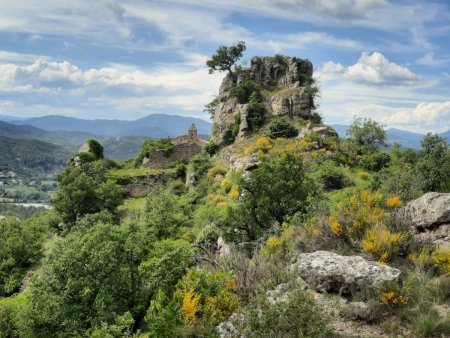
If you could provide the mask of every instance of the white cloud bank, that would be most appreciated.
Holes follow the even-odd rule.
[[[341,64],[330,61],[324,64],[322,71],[325,75],[334,74],[342,75],[344,79],[360,83],[371,85],[385,85],[389,86],[410,85],[417,84],[421,78],[406,67],[389,61],[384,55],[378,52],[374,52],[370,54],[367,52],[363,52],[357,63],[348,67],[345,67]]]

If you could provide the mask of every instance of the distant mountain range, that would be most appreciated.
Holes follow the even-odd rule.
[[[394,128],[390,128],[386,130],[387,134],[388,143],[392,145],[392,144],[397,143],[401,144],[404,148],[420,149],[421,147],[420,142],[425,135],[417,133],[406,131]],[[349,126],[345,125],[336,124],[332,124],[331,127],[335,129],[338,133],[340,137],[346,137],[346,132]],[[439,134],[441,137],[446,138],[450,143],[450,130],[443,133]]]
[[[192,118],[175,115],[157,114],[153,114],[137,120],[132,121],[118,120],[108,120],[104,119],[88,120],[55,115],[46,116],[21,120],[14,120],[8,117],[9,123],[17,125],[25,125],[32,126],[49,131],[80,131],[97,135],[114,137],[129,136],[142,136],[156,138],[172,137],[186,134],[188,129],[194,122],[200,134],[205,134],[209,135],[211,132],[212,124],[202,119]]]
[[[103,144],[105,151],[105,156],[117,160],[125,160],[135,156],[139,153],[141,146],[146,139],[153,138],[172,137],[186,134],[192,123],[196,124],[199,134],[207,136],[211,131],[212,124],[204,120],[173,115],[154,114],[135,121],[107,120],[87,120],[61,116],[48,116],[26,119],[19,119],[12,116],[0,115],[0,136],[10,139],[23,140],[33,139],[61,146],[74,154],[88,138],[95,138]],[[9,146],[13,141],[8,141]]]

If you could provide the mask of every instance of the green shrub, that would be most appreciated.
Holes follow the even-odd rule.
[[[259,92],[260,88],[258,84],[254,81],[249,79],[243,80],[240,84],[235,86],[230,89],[230,96],[235,97],[240,104],[244,104],[249,102],[251,95],[255,92]]]
[[[323,117],[320,113],[316,112],[312,112],[311,117],[311,122],[315,124],[319,124],[323,123]]]
[[[104,149],[102,145],[96,140],[91,138],[87,142],[89,146],[90,150],[91,153],[94,154],[95,158],[97,159],[101,159],[104,157],[103,153]]]
[[[251,131],[255,130],[260,127],[263,123],[265,119],[265,108],[263,102],[263,97],[259,91],[254,91],[251,95],[249,99],[248,106],[248,112],[247,119],[249,130]]]
[[[292,124],[285,120],[280,118],[275,118],[270,121],[270,122],[268,126],[268,131],[267,136],[271,138],[271,139],[282,138],[287,138],[296,137],[298,134],[298,130]]]
[[[37,263],[42,256],[43,252],[43,244],[46,237],[47,227],[45,223],[46,217],[39,218],[41,219],[34,218],[24,221],[19,221],[14,218],[7,219],[0,222],[0,297],[11,295],[19,290],[21,284],[27,269],[33,264]]]
[[[320,165],[317,171],[314,175],[318,178],[323,185],[326,190],[341,189],[349,185],[348,179],[346,177],[343,170],[339,167],[332,161],[326,161]]]
[[[390,162],[391,158],[390,158],[389,154],[382,152],[378,151],[374,151],[364,155],[363,155],[359,163],[361,167],[367,170],[374,171],[378,171],[388,166]]]
[[[215,154],[218,150],[219,148],[215,141],[211,141],[205,146],[204,150],[211,156]]]
[[[241,117],[240,113],[239,113],[235,115],[233,124],[225,131],[223,138],[224,143],[228,145],[233,143],[235,139],[239,132],[240,123],[241,121]]]
[[[82,164],[93,162],[97,160],[96,156],[93,153],[89,152],[80,152],[82,153],[77,153],[71,161],[73,163],[75,158],[77,157],[79,158],[79,162]]]
[[[328,318],[322,311],[311,296],[301,291],[295,291],[290,294],[288,300],[275,303],[269,303],[265,296],[257,300],[251,302],[249,308],[244,313],[244,320],[237,320],[232,324],[236,325],[240,336],[276,338],[299,337],[332,337],[333,333],[328,327]]]

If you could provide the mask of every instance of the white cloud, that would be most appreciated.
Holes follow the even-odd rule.
[[[404,129],[421,133],[425,133],[430,131],[437,132],[442,132],[450,130],[450,100],[443,102],[422,102],[412,107],[402,107],[398,108],[376,104],[365,104],[355,105],[348,110],[350,114],[365,117],[370,117],[389,127],[395,127],[400,129]]]
[[[399,65],[386,59],[384,55],[378,52],[374,52],[370,54],[367,52],[363,52],[357,63],[348,67],[345,67],[340,64],[337,64],[331,61],[325,63],[321,71],[326,75],[329,74],[341,74],[345,80],[346,79],[356,82],[371,85],[385,85],[389,86],[412,85],[417,84],[420,79],[420,77],[404,66]]]
[[[201,116],[205,114],[202,111],[204,105],[209,102],[219,87],[223,74],[208,74],[202,62],[201,67],[196,64],[202,58],[198,55],[192,55],[194,66],[186,66],[160,65],[157,69],[147,70],[125,65],[111,64],[102,68],[93,68],[84,70],[67,61],[57,62],[39,59],[32,63],[24,66],[9,64],[0,65],[0,93],[23,93],[25,101],[28,94],[32,95],[34,100],[44,101],[48,103],[54,102],[55,106],[52,111],[57,110],[63,101],[71,111],[88,107],[94,110],[107,110],[111,108],[116,111],[137,113],[172,107],[175,113],[190,111]]]

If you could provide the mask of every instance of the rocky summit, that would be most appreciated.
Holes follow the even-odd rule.
[[[283,56],[267,57],[256,57],[252,58],[250,67],[239,69],[233,73],[229,73],[223,80],[217,98],[217,104],[214,114],[214,120],[216,131],[212,138],[218,143],[223,143],[225,133],[238,121],[238,138],[246,135],[251,127],[249,119],[250,110],[248,102],[241,103],[233,94],[232,88],[241,85],[250,80],[260,87],[263,93],[262,104],[264,108],[264,118],[279,116],[309,120],[311,116],[311,110],[314,106],[314,99],[310,90],[312,81],[313,69],[312,63],[307,59]]]

